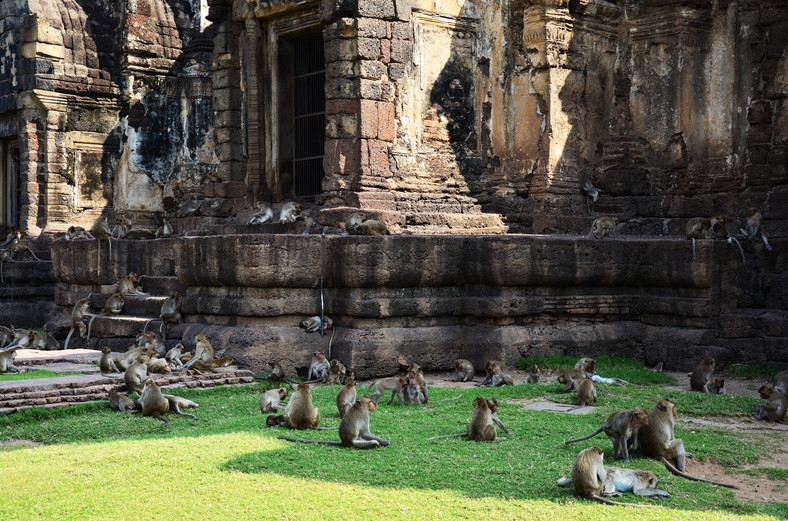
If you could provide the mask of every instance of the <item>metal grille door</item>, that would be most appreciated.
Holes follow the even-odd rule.
[[[294,197],[315,195],[322,193],[324,143],[325,139],[325,99],[324,86],[325,82],[324,49],[322,35],[320,34],[294,41],[293,111],[294,117],[293,132],[294,184]]]

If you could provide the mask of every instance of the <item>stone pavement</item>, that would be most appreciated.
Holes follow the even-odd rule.
[[[58,373],[79,372],[78,374],[46,378],[0,381],[0,414],[9,414],[36,406],[47,408],[64,407],[77,403],[103,400],[107,400],[109,390],[119,385],[125,391],[123,373],[100,374],[97,363],[102,353],[88,349],[77,349],[65,351],[44,351],[28,349],[19,349],[14,364],[26,371],[41,369]],[[197,375],[191,375],[184,372],[150,375],[158,385],[164,389],[189,388],[205,388],[223,385],[248,385],[255,382],[253,375],[250,371],[231,366],[226,368],[217,369],[216,373]]]

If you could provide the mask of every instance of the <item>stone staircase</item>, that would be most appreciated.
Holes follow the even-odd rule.
[[[125,392],[125,386],[122,373],[101,374],[96,364],[102,353],[87,349],[79,349],[64,351],[44,351],[20,349],[17,353],[15,365],[25,370],[45,369],[60,373],[81,373],[48,378],[0,381],[0,415],[6,415],[36,406],[46,408],[66,407],[73,404],[107,400],[109,390],[119,385]],[[255,379],[250,371],[231,366],[226,368],[218,369],[216,373],[190,375],[184,372],[165,374],[150,374],[154,381],[163,389],[194,388],[208,388],[223,385],[249,385],[254,383]]]

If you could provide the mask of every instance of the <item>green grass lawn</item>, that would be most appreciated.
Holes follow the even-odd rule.
[[[174,416],[166,431],[156,419],[113,413],[103,402],[47,411],[35,409],[0,418],[0,440],[24,439],[42,442],[43,446],[0,451],[0,519],[159,519],[285,519],[289,520],[450,519],[585,519],[655,519],[659,520],[788,519],[787,503],[753,504],[736,501],[733,491],[672,476],[658,463],[635,454],[629,467],[655,470],[661,478],[660,487],[674,497],[658,501],[626,494],[622,501],[656,504],[659,509],[637,509],[599,505],[575,498],[570,490],[556,487],[555,480],[568,473],[579,450],[596,444],[604,449],[607,464],[624,466],[612,459],[612,444],[604,435],[566,447],[562,441],[593,431],[615,410],[641,405],[648,407],[664,396],[677,403],[680,416],[747,416],[751,410],[752,398],[669,391],[655,384],[637,385],[655,374],[635,368],[628,374],[629,386],[600,385],[598,410],[586,416],[524,410],[518,401],[543,398],[571,404],[572,396],[557,393],[561,386],[514,386],[485,391],[430,388],[431,404],[419,406],[386,406],[383,398],[371,418],[372,432],[392,441],[388,447],[362,451],[326,446],[287,443],[275,437],[293,432],[278,428],[268,429],[257,405],[264,386],[173,392],[201,403],[194,412],[200,420]],[[751,438],[726,430],[681,428],[680,421],[675,433],[695,456],[734,468],[740,464],[757,461],[759,450]],[[513,432],[505,442],[477,443],[458,438],[425,441],[430,436],[464,431],[471,414],[474,397],[495,395],[500,401],[499,416]],[[312,390],[326,427],[339,425],[334,398],[339,387],[318,387]],[[754,474],[785,483],[788,476],[781,469],[741,470],[741,480]],[[296,437],[338,440],[336,431],[297,431]],[[461,399],[431,403],[461,394]],[[761,444],[778,446],[776,437]]]

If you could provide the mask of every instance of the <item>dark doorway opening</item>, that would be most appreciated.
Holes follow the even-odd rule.
[[[294,40],[293,45],[293,183],[294,197],[314,196],[322,192],[324,146],[325,142],[325,69],[323,35],[319,33]]]
[[[17,140],[0,140],[0,227],[6,228],[19,226],[19,213],[21,198],[21,187],[19,181],[19,145]]]

